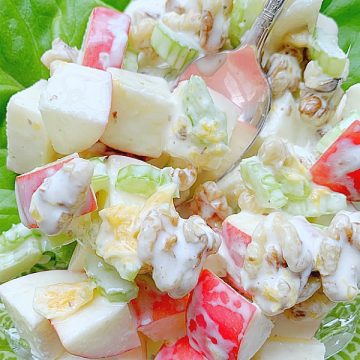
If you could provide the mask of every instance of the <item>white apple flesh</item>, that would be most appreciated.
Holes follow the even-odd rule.
[[[21,277],[0,285],[0,296],[20,335],[29,343],[33,355],[40,360],[54,360],[65,351],[60,341],[58,336],[48,320],[33,310],[33,301],[36,288],[51,285],[62,283],[74,283],[86,280],[86,275],[79,273],[63,270],[48,271],[36,273]]]
[[[40,103],[40,109],[46,129],[55,151],[61,154],[69,154],[82,151],[89,148],[99,140],[107,124],[111,103],[112,82],[110,73],[96,69],[71,63],[62,63],[57,66],[44,91],[41,96]]]
[[[41,93],[47,86],[47,80],[40,80],[32,86],[12,96],[8,104],[6,117],[7,127],[7,145],[8,149],[7,158],[7,167],[18,174],[22,174],[32,170],[36,167],[41,166],[54,160],[56,156],[48,136],[38,107]]]
[[[53,319],[51,323],[58,335],[62,344],[68,353],[82,357],[95,359],[119,355],[140,346],[140,341],[137,334],[135,321],[132,316],[126,303],[112,303],[104,297],[98,296],[91,302],[80,309],[75,313],[64,318]]]
[[[112,104],[109,121],[106,129],[101,139],[103,143],[118,150],[134,154],[152,157],[159,157],[164,149],[165,135],[173,105],[168,84],[164,79],[158,77],[136,73],[124,70],[110,68],[107,70],[111,73],[113,80],[113,91]]]

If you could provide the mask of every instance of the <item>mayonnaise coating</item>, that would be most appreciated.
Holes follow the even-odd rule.
[[[139,257],[144,263],[152,266],[153,270],[153,278],[158,288],[162,291],[167,292],[172,298],[181,298],[193,289],[195,286],[201,270],[208,255],[216,253],[220,245],[220,237],[211,228],[207,226],[204,220],[198,216],[192,216],[188,219],[182,219],[176,211],[173,204],[162,202],[146,208],[140,216],[141,219],[137,238],[138,242],[138,253]]]
[[[30,206],[30,213],[37,223],[39,227],[45,234],[54,235],[66,230],[75,216],[78,215],[82,207],[85,203],[87,194],[90,190],[90,184],[94,169],[93,165],[90,161],[79,158],[75,158],[66,164],[58,171],[53,175],[45,179],[38,189],[33,194]]]

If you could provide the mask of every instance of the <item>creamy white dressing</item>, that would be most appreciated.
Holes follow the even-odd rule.
[[[33,195],[30,206],[30,213],[37,223],[39,227],[45,234],[54,235],[66,230],[75,216],[79,215],[82,208],[86,201],[87,194],[90,190],[90,184],[94,169],[92,163],[79,157],[67,163],[58,171],[54,175],[47,177]]]
[[[334,218],[333,223],[336,227],[339,233],[339,239],[337,240],[340,244],[341,248],[341,253],[339,258],[338,265],[335,272],[323,278],[323,286],[325,294],[333,301],[350,301],[354,299],[359,292],[360,272],[360,249],[353,243],[356,241],[355,237],[358,236],[354,227],[360,225],[360,212],[344,212],[346,211],[340,213]],[[341,221],[336,220],[342,216],[347,216],[352,227],[351,231],[351,235],[349,235],[349,230]]]
[[[153,267],[153,278],[158,288],[175,298],[180,298],[187,294],[196,284],[201,270],[208,255],[217,251],[220,244],[220,238],[212,229],[207,226],[203,219],[197,216],[193,216],[186,220],[181,218],[170,204],[163,203],[159,205],[152,207],[140,215],[140,230],[137,238],[138,242],[138,253],[141,260]]]
[[[57,60],[76,63],[79,55],[79,51],[75,47],[71,47],[61,40],[62,39],[57,38],[52,42],[52,48],[44,53],[41,58],[41,61],[49,70],[52,63]]]

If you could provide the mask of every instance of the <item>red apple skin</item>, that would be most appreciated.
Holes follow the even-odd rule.
[[[310,170],[314,182],[327,187],[336,192],[344,194],[349,201],[360,201],[360,169],[356,162],[352,162],[351,166],[349,166],[350,162],[344,155],[350,152],[356,153],[357,150],[360,149],[360,120],[355,120],[341,135],[321,156],[312,167]]]
[[[158,290],[151,277],[145,275],[137,277],[136,282],[139,288],[138,297],[131,301],[132,311],[137,320],[138,330],[142,332],[154,341],[165,340],[173,340],[184,335],[185,331],[185,312],[188,299],[188,296],[178,299],[172,299],[169,295]],[[172,320],[174,326],[169,326]]]
[[[155,359],[156,360],[206,360],[206,358],[194,349],[191,346],[189,342],[189,338],[186,336],[177,341],[177,342],[171,345],[166,346],[164,345],[160,350]]]
[[[112,9],[102,7],[98,7],[93,10],[89,19],[87,30],[83,40],[82,51],[82,65],[95,68],[102,70],[105,70],[109,67],[121,68],[128,41],[128,36],[130,28],[131,19],[128,15]]]
[[[230,221],[225,220],[222,227],[222,231],[221,235],[225,246],[227,250],[228,255],[233,263],[233,266],[231,267],[230,273],[228,272],[224,280],[240,293],[248,299],[252,299],[252,294],[244,289],[240,281],[240,272],[242,267],[243,267],[246,250],[252,239],[250,235],[241,230],[237,227],[233,225]],[[234,275],[231,271],[237,272]]]
[[[187,333],[192,347],[199,352],[209,360],[213,360],[217,358],[217,354],[222,354],[220,358],[226,358],[230,360],[236,360],[241,344],[243,338],[252,319],[257,311],[256,306],[251,303],[222,280],[208,270],[203,270],[201,274],[197,285],[190,296],[186,315],[187,321]]]
[[[229,252],[229,254],[237,267],[242,268],[246,251],[247,246],[251,243],[251,236],[225,220],[223,224],[222,231],[222,237],[225,244]]]
[[[36,228],[38,227],[35,220],[31,216],[29,212],[32,196],[34,193],[41,185],[46,178],[53,175],[63,167],[67,163],[74,159],[79,157],[78,154],[73,154],[59,160],[41,167],[37,168],[32,171],[19,176],[16,178],[15,187],[15,193],[21,221],[24,225],[30,228]],[[90,188],[86,200],[80,215],[83,215],[95,211],[97,208],[97,204],[96,197]]]

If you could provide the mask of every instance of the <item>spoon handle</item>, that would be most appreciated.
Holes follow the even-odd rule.
[[[263,48],[265,42],[276,19],[280,13],[286,0],[268,0],[265,5],[263,10],[256,20],[252,27],[245,36],[243,40],[242,45],[254,45],[258,50],[260,55]]]

